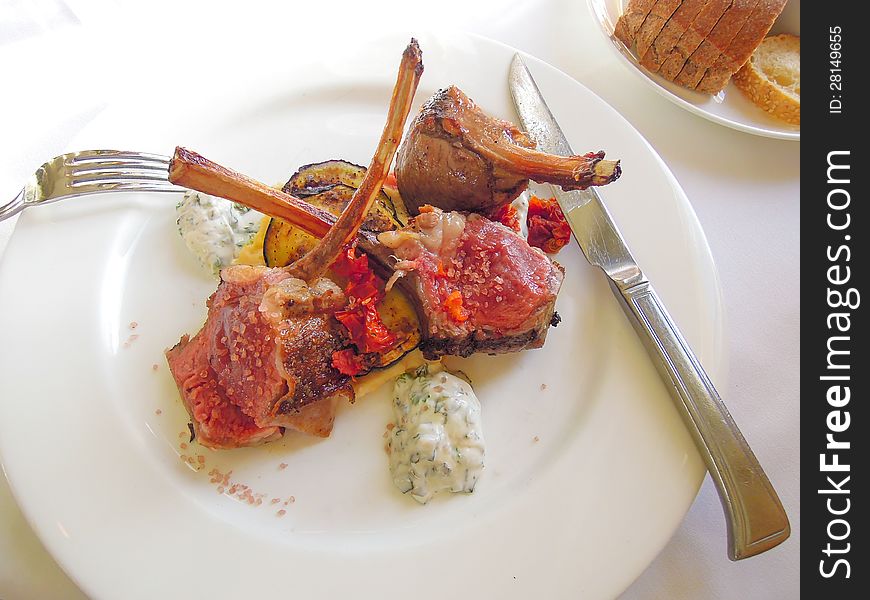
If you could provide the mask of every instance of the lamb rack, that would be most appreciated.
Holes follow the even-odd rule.
[[[423,205],[433,205],[447,211],[468,211],[488,214],[499,207],[512,201],[527,188],[529,180],[558,185],[567,190],[605,185],[617,179],[621,173],[618,161],[604,160],[604,151],[592,152],[579,156],[561,157],[537,151],[533,140],[511,123],[490,117],[456,86],[439,91],[427,101],[413,123],[397,155],[396,174],[399,191],[408,209],[415,215]]]
[[[359,229],[359,222],[352,224],[356,244],[371,260],[375,269],[390,285],[397,284],[413,303],[422,326],[420,348],[426,358],[435,359],[444,355],[468,356],[474,352],[504,353],[542,346],[550,325],[558,321],[553,309],[564,275],[563,269],[513,230],[479,215],[423,207],[421,212],[406,228],[377,234]],[[287,220],[315,236],[332,226],[331,232],[341,227],[341,220],[308,205],[304,201],[252,181],[189,151],[179,149],[172,161],[178,167],[171,179],[176,184],[243,203],[266,214]],[[194,179],[186,175],[195,170],[199,174]],[[286,268],[295,273],[296,264]]]
[[[293,212],[306,229],[324,237],[316,248],[288,269],[235,265],[223,270],[217,290],[208,301],[208,315],[205,325],[194,337],[184,336],[177,345],[167,351],[167,359],[200,443],[211,448],[230,448],[257,444],[279,438],[285,427],[324,437],[331,433],[337,400],[354,398],[350,378],[333,366],[333,353],[348,345],[347,334],[333,314],[346,306],[346,298],[337,284],[321,276],[355,236],[364,217],[381,188],[395,154],[422,71],[421,53],[414,39],[404,52],[390,105],[387,123],[370,166],[346,211],[335,223],[323,220],[321,213],[306,206]],[[169,179],[198,190],[229,198],[270,212],[269,206],[302,203],[294,199],[288,200],[266,186],[215,165],[179,147],[170,165]]]

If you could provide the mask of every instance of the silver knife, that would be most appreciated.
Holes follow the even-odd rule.
[[[790,536],[790,525],[778,496],[703,368],[642,271],[636,263],[607,209],[595,189],[566,192],[554,186],[553,190],[576,239],[588,261],[606,274],[615,293],[666,384],[705,462],[718,491],[725,512],[728,531],[728,555],[731,560],[743,559],[773,548]],[[567,139],[549,109],[522,58],[516,53],[510,66],[509,83],[514,103],[524,128],[536,142],[540,150],[557,155],[573,155]]]

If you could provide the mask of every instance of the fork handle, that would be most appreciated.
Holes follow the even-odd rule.
[[[728,532],[728,555],[732,561],[753,556],[776,546],[790,536],[790,526],[787,516],[775,491],[709,378],[649,282],[643,281],[623,289],[613,286],[650,356],[663,377],[716,485],[726,516]]]
[[[0,222],[15,215],[22,211],[25,206],[25,190],[23,187],[19,194],[9,202],[0,206]]]

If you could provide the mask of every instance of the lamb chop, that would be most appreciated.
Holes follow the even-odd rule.
[[[323,437],[331,432],[337,399],[354,399],[349,379],[331,368],[331,352],[343,346],[342,334],[329,317],[330,310],[344,305],[343,293],[335,284],[323,278],[310,286],[281,269],[270,269],[238,265],[223,269],[219,287],[208,301],[209,312],[205,325],[193,338],[185,335],[177,345],[167,351],[167,359],[200,443],[211,448],[233,448],[271,441],[281,436],[281,426]]]
[[[533,140],[511,123],[493,118],[485,113],[457,87],[452,86],[438,92],[427,101],[413,123],[397,155],[396,174],[399,192],[409,210],[415,215],[423,205],[432,205],[448,211],[469,211],[487,214],[513,200],[527,188],[529,179],[539,182],[559,185],[566,190],[605,185],[617,179],[621,173],[618,161],[605,160],[603,151],[568,157],[554,156],[537,151]]]
[[[389,285],[397,281],[408,296],[414,299],[423,330],[420,348],[426,358],[432,360],[444,355],[468,356],[477,352],[496,354],[538,348],[543,345],[550,325],[559,323],[554,304],[564,276],[564,269],[512,230],[475,213],[446,212],[425,205],[407,228],[378,234],[379,245],[374,246],[367,241],[359,244],[371,255],[382,258],[386,249],[397,258]]]
[[[337,400],[354,398],[350,378],[332,365],[333,353],[349,345],[346,332],[333,315],[347,304],[343,292],[335,283],[321,276],[353,238],[386,178],[400,139],[422,71],[421,53],[415,39],[404,52],[390,106],[387,122],[372,162],[345,213],[334,224],[323,221],[318,211],[297,215],[323,238],[316,248],[288,269],[235,265],[221,271],[221,283],[208,302],[209,311],[205,326],[192,338],[185,336],[165,354],[200,443],[211,448],[228,448],[258,444],[278,438],[285,427],[324,437],[331,433]],[[208,185],[197,185],[201,157],[179,148],[170,165],[170,179],[201,190]],[[244,180],[243,190],[255,195],[259,203],[274,201],[264,186],[225,170],[211,169],[206,183],[226,186]],[[244,192],[237,200],[245,202]]]

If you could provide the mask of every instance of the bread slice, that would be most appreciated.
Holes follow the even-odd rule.
[[[753,102],[772,115],[789,123],[800,125],[800,37],[789,34],[781,34],[765,38],[746,63],[733,77],[734,84],[749,97]]]
[[[674,12],[680,5],[683,0],[659,0],[651,9],[640,28],[636,37],[636,54],[639,59],[643,57],[646,53]]]
[[[677,42],[707,2],[707,0],[683,0],[680,5],[661,30],[646,52],[640,56],[642,66],[653,72],[658,71],[667,56],[673,49]]]
[[[696,87],[698,91],[713,94],[717,93],[724,88],[731,76],[746,62],[768,33],[776,19],[780,15],[788,0],[760,0],[749,19],[729,46],[707,70],[705,74]]]
[[[637,33],[651,9],[656,4],[656,0],[630,0],[628,6],[618,19],[615,27],[614,34],[626,47],[631,48],[636,38]]]
[[[729,8],[716,24],[709,34],[689,57],[674,82],[689,88],[694,89],[703,77],[707,69],[732,42],[749,18],[759,0],[734,0]]]
[[[662,76],[669,80],[673,80],[679,73],[688,58],[707,36],[731,4],[733,0],[708,0],[691,24],[680,37],[672,50],[662,64],[659,71]]]

